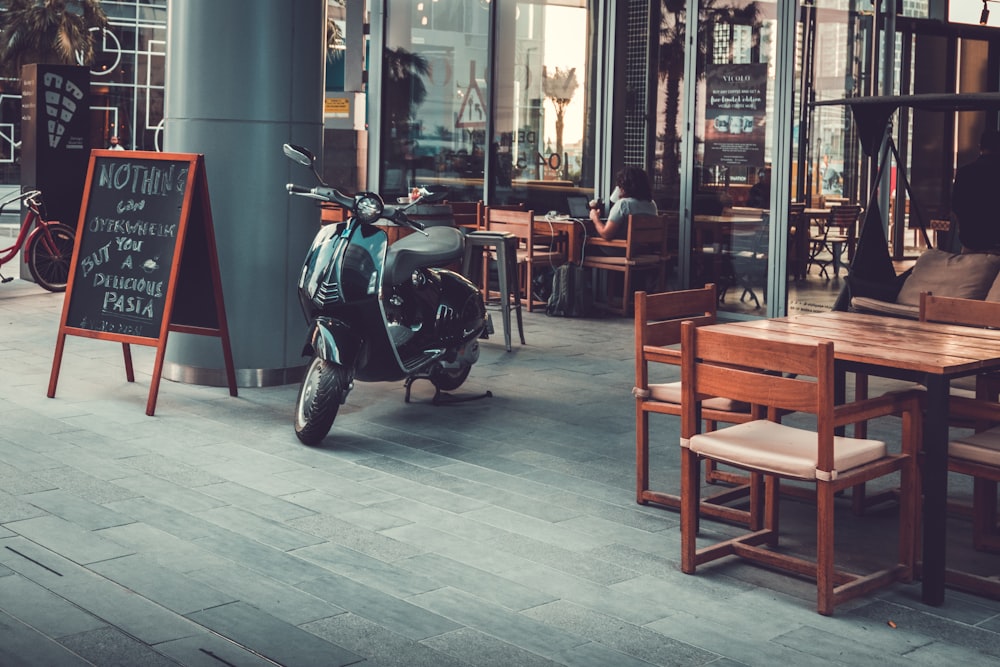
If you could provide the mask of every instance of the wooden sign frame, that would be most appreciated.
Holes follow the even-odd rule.
[[[235,372],[225,310],[204,159],[202,154],[93,150],[90,157],[72,260],[47,394],[54,399],[66,340],[68,335],[122,342],[127,382],[135,382],[130,344],[157,347],[145,414],[154,415],[169,332],[211,336],[220,338],[230,396],[237,396]],[[82,306],[95,285],[116,287],[118,279],[92,271],[95,264],[113,261],[112,248],[141,249],[144,242],[159,243],[173,235],[173,246],[162,249],[171,255],[168,276],[141,296],[124,296],[106,289],[100,310],[93,304]],[[179,216],[156,220],[156,211],[142,212],[151,195],[172,202],[181,196]],[[91,242],[88,234],[122,229],[122,236],[109,240],[94,257],[80,251]],[[140,309],[150,326],[130,326],[128,316],[118,313]],[[102,198],[119,198],[110,218],[100,207],[106,205]],[[138,241],[128,237],[137,228],[151,236]],[[127,289],[135,286],[141,278],[119,279]],[[125,254],[123,266],[134,269],[132,257]],[[152,270],[158,270],[155,257],[145,260]],[[88,262],[81,270],[81,253]],[[148,220],[129,220],[139,214]],[[154,303],[162,298],[162,310]]]

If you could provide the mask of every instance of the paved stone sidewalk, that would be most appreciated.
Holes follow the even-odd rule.
[[[500,336],[484,344],[482,356],[463,392],[493,391],[493,398],[435,408],[429,386],[415,385],[413,403],[404,404],[401,384],[358,385],[322,447],[299,445],[289,422],[297,386],[242,390],[236,399],[222,389],[163,382],[154,418],[144,415],[153,350],[136,347],[137,383],[125,383],[119,344],[69,337],[55,400],[45,397],[63,298],[18,280],[0,289],[0,665],[434,665],[896,665],[985,664],[1000,660],[1000,603],[951,591],[940,609],[920,604],[918,584],[900,585],[840,608],[832,619],[815,614],[812,584],[737,563],[719,563],[689,577],[678,571],[679,540],[677,514],[634,504],[631,322],[617,319],[570,320],[525,313],[526,345],[505,353]],[[840,536],[847,548],[892,549],[892,507],[853,518],[845,501]],[[677,422],[667,418],[654,422],[660,486],[676,477]],[[809,542],[810,507],[787,500],[789,540]],[[970,554],[967,523],[955,520],[953,556],[995,568],[996,557]],[[891,439],[892,423],[873,429]],[[705,531],[729,530],[706,521]]]

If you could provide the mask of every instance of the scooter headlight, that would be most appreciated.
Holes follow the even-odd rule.
[[[357,217],[364,223],[368,224],[373,223],[381,217],[384,209],[384,204],[381,198],[378,194],[370,192],[363,192],[355,196],[355,203],[354,210]]]

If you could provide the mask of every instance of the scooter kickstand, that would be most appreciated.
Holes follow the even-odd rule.
[[[444,405],[454,403],[459,403],[493,397],[492,392],[488,390],[481,394],[461,397],[457,397],[442,391],[435,385],[435,393],[431,401],[433,405]],[[429,377],[423,376],[412,376],[407,378],[404,384],[405,390],[404,402],[410,403],[412,385],[415,380],[424,379],[431,381]]]

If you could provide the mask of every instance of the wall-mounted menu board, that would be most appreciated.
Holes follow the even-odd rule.
[[[123,342],[127,379],[134,380],[129,343],[158,347],[146,414],[153,414],[168,332],[174,331],[220,337],[232,396],[236,394],[235,379],[225,315],[203,157],[199,155],[128,151],[92,150],[73,257],[48,394],[54,396],[66,335],[75,335]]]

